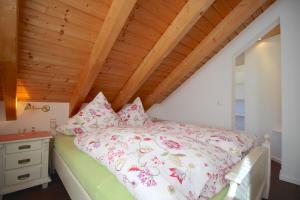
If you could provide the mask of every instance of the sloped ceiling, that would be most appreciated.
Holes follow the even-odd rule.
[[[87,0],[83,1],[73,0],[19,0],[18,47],[17,98],[21,101],[39,101],[70,102],[76,87],[80,80],[80,75],[84,70],[88,70],[86,65],[98,35],[114,0]],[[96,77],[84,100],[88,103],[100,90],[113,103],[124,86],[170,25],[186,4],[188,0],[138,0],[135,4],[113,45],[100,71]],[[251,0],[215,0],[184,36],[180,41],[146,79],[134,94],[127,95],[129,100],[139,96],[145,100],[199,44],[242,2],[251,2]],[[218,45],[203,59],[176,83],[151,103],[148,107],[166,97],[200,67],[204,64],[237,35],[269,6],[275,1],[268,0],[263,2],[246,20]],[[0,91],[5,86],[1,83]],[[252,0],[255,6],[258,1]],[[0,93],[2,98],[6,94]]]

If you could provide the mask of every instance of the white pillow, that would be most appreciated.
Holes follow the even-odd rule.
[[[120,123],[120,119],[111,107],[110,103],[107,100],[101,91],[93,100],[74,116],[71,118],[64,124],[58,127],[57,131],[62,133],[66,135],[74,135],[81,134],[87,132],[93,131],[98,128],[104,128],[116,126]]]
[[[139,97],[137,97],[132,104],[128,104],[123,107],[118,113],[119,117],[120,117],[122,125],[127,126],[147,126],[152,124],[152,122],[148,116],[145,112],[141,101]]]

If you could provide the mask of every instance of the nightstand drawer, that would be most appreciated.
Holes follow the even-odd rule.
[[[5,169],[14,169],[27,166],[34,165],[41,163],[41,151],[39,150],[35,151],[24,152],[15,154],[8,154],[5,158]]]
[[[41,149],[42,144],[40,139],[35,141],[28,141],[20,142],[10,143],[5,145],[7,155],[9,153],[13,153],[29,151]]]
[[[4,173],[4,185],[12,185],[24,182],[29,181],[40,178],[41,174],[41,166],[33,166],[31,167],[23,168],[15,170],[11,170]]]
[[[33,132],[18,134],[0,134],[0,200],[3,195],[23,189],[42,184],[44,189],[51,180],[48,174],[49,152],[49,144],[51,137],[48,132],[44,131],[37,132]]]

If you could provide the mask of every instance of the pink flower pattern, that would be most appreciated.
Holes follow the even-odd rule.
[[[163,142],[163,143],[167,148],[172,149],[180,149],[181,145],[179,143],[172,140],[166,140],[164,141]]]
[[[172,172],[171,173],[170,176],[176,178],[177,178],[177,179],[181,185],[184,179],[185,173],[181,172],[179,169],[173,168],[168,169]]]
[[[150,127],[113,127],[99,130],[94,133],[90,132],[76,136],[74,142],[79,149],[85,152],[105,166],[120,180],[137,199],[195,199],[206,200],[213,196],[229,183],[224,177],[229,171],[233,165],[242,159],[242,155],[238,154],[232,153],[231,148],[243,153],[247,151],[255,145],[255,138],[248,135],[233,132],[228,130],[163,121],[153,123]]]
[[[145,112],[141,101],[139,97],[137,98],[136,98],[132,104],[126,105],[118,112],[118,114],[123,123],[124,126],[143,126],[147,125],[148,126],[152,124],[152,122],[148,116]]]
[[[119,125],[120,121],[119,117],[113,110],[104,95],[100,92],[88,105],[71,118],[64,124],[58,127],[57,131],[62,133],[66,135],[73,135],[82,134],[87,132],[94,131],[99,128],[116,127]]]
[[[156,186],[157,184],[156,182],[150,173],[149,169],[145,168],[144,170],[140,170],[138,176],[139,180],[140,178],[141,183],[147,186],[148,187]]]
[[[81,129],[83,128],[74,128],[75,135],[76,134],[83,134],[85,132]]]

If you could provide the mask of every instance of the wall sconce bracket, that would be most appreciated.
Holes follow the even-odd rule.
[[[24,108],[25,112],[27,110],[34,110],[32,111],[36,110],[40,110],[44,112],[48,112],[50,110],[50,106],[48,105],[42,105],[44,106],[37,108],[39,107],[36,107],[30,103],[26,103],[25,107]]]

